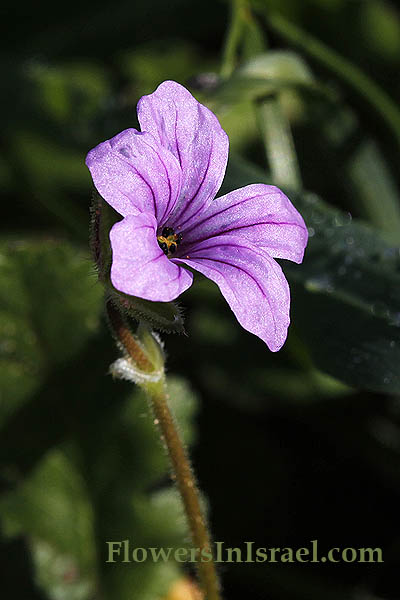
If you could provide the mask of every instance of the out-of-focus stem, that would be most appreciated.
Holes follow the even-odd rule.
[[[286,19],[283,15],[265,9],[264,12],[268,25],[286,41],[300,48],[318,62],[332,71],[360,96],[372,106],[379,114],[391,131],[400,148],[400,111],[398,106],[384,90],[355,65],[325,44]]]
[[[266,153],[273,182],[278,185],[296,190],[301,189],[302,183],[291,131],[289,123],[282,109],[278,96],[272,96],[258,103],[258,118]]]
[[[221,72],[221,77],[226,78],[230,77],[230,76],[234,70],[236,62],[236,54],[241,38],[243,23],[243,13],[246,9],[247,4],[247,0],[232,0],[231,19],[223,52]]]

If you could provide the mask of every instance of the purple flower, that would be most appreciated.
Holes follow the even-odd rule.
[[[262,339],[272,351],[280,350],[286,338],[289,319],[290,296],[288,284],[280,267],[273,257],[301,263],[308,236],[303,219],[285,195],[276,187],[263,184],[250,185],[215,199],[225,173],[228,155],[228,138],[213,113],[194,99],[187,89],[173,81],[166,81],[152,94],[142,97],[138,104],[138,117],[142,131],[128,129],[93,148],[85,159],[95,186],[102,197],[124,218],[113,226],[110,235],[113,254],[111,280],[115,288],[127,294],[153,301],[172,301],[192,285],[193,275],[184,265],[200,272],[216,283],[242,326]]]

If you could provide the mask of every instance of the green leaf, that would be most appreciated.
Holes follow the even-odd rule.
[[[81,439],[81,466],[91,490],[95,514],[97,544],[99,551],[99,563],[100,585],[110,597],[123,600],[128,597],[131,589],[140,589],[140,598],[155,600],[165,595],[171,583],[179,577],[180,569],[173,559],[165,563],[161,561],[154,564],[151,560],[141,563],[107,563],[108,553],[107,541],[130,539],[131,550],[135,547],[185,547],[189,538],[182,505],[177,490],[170,486],[168,479],[169,463],[145,395],[136,388],[129,401],[111,420],[107,415],[96,424],[87,439]],[[192,441],[194,432],[192,423],[197,404],[193,391],[182,378],[169,378],[168,383],[171,409],[177,421],[182,437],[186,443]],[[92,443],[101,429],[101,446]]]
[[[278,92],[287,94],[289,89],[292,96],[294,90],[303,89],[331,100],[334,98],[334,93],[316,82],[310,69],[305,61],[298,55],[292,51],[272,50],[267,53],[260,54],[246,62],[227,79],[223,80],[211,96],[210,100],[215,102],[216,108],[220,107],[224,110],[231,105],[235,105],[246,100],[258,101]]]
[[[83,479],[73,464],[61,450],[55,449],[47,455],[24,484],[2,498],[0,505],[0,513],[5,534],[9,536],[24,535],[29,539],[36,569],[36,578],[41,586],[48,592],[51,598],[70,598],[77,600],[89,598],[94,589],[95,579],[95,563],[96,555],[94,542],[93,515],[89,497]]]
[[[400,51],[400,18],[395,6],[380,0],[374,0],[360,4],[360,23],[362,30],[368,41],[368,46],[379,55],[389,60],[397,61]]]
[[[322,144],[332,148],[332,153],[341,158],[340,165],[342,165],[351,185],[350,192],[353,204],[370,223],[384,232],[387,240],[394,243],[398,240],[400,229],[400,213],[399,190],[394,177],[380,147],[374,139],[360,134],[362,130],[356,113],[346,106],[336,102],[336,109],[331,117],[321,120],[317,126],[318,135],[323,140]]]
[[[46,598],[53,600],[89,600],[93,597],[94,589],[95,589],[93,576],[83,573],[77,560],[70,554],[64,554],[57,550],[57,548],[50,544],[41,540],[35,539],[31,541],[30,547],[37,585],[46,592]]]
[[[86,236],[87,212],[75,201],[71,200],[71,195],[78,189],[84,189],[88,187],[89,179],[87,170],[82,159],[82,151],[76,148],[72,148],[59,138],[55,139],[44,133],[46,126],[40,133],[17,130],[10,145],[9,156],[12,162],[16,165],[17,175],[29,192],[29,201],[44,208],[57,218],[58,222],[66,225],[69,231],[82,241]]]
[[[4,241],[0,243],[0,330],[2,341],[0,348],[0,393],[1,401],[0,422],[35,391],[50,371],[56,366],[61,365],[80,351],[97,328],[103,292],[101,286],[97,284],[89,260],[82,251],[69,244],[48,239],[39,241]]]
[[[355,65],[326,45],[276,12],[270,13],[264,5],[262,9],[269,27],[290,43],[301,49],[311,57],[330,70],[371,107],[381,118],[396,141],[398,149],[400,146],[400,111],[397,105],[378,84]]]
[[[246,77],[267,80],[284,80],[290,83],[309,83],[313,82],[314,78],[310,69],[305,61],[295,52],[286,50],[271,50],[268,52],[260,54],[243,64],[237,71],[241,76]]]
[[[214,70],[216,66],[212,59],[204,56],[194,44],[182,39],[176,39],[172,45],[168,44],[164,40],[152,41],[129,50],[123,53],[119,60],[122,73],[131,82],[139,96],[151,93],[164,80],[170,79],[184,83],[195,73],[208,70]]]
[[[81,568],[88,572],[93,567],[95,556],[93,543],[92,516],[84,481],[71,462],[61,450],[57,449],[50,452],[35,470],[32,475],[23,485],[3,497],[0,503],[0,513],[4,521],[4,528],[7,535],[12,536],[24,533],[35,539],[41,539],[56,546],[61,553],[71,554],[79,561]],[[47,493],[43,494],[45,488]]]
[[[344,382],[357,387],[395,394],[400,392],[400,376],[398,368],[400,361],[400,250],[387,244],[378,231],[352,219],[351,215],[330,207],[312,193],[295,194],[290,191],[289,196],[304,218],[309,229],[310,237],[303,265],[297,265],[284,261],[282,266],[291,283],[292,295],[292,322],[308,346],[317,367]],[[254,182],[270,183],[261,170],[241,160],[231,158],[223,192]]]
[[[380,150],[377,144],[372,140],[366,140],[358,149],[348,166],[349,173],[366,215],[372,223],[387,233],[389,240],[398,240],[400,232],[400,210],[399,191]]]
[[[74,440],[48,452],[27,478],[11,491],[3,495],[0,501],[0,514],[6,536],[26,535],[33,553],[37,580],[51,598],[71,598],[81,600],[92,598],[95,590],[101,590],[104,596],[122,600],[128,597],[132,589],[139,589],[141,599],[157,600],[167,594],[170,585],[182,575],[180,565],[172,559],[155,563],[150,559],[143,563],[108,563],[108,541],[130,540],[131,551],[136,548],[187,547],[188,533],[179,494],[168,482],[169,464],[145,396],[139,389],[135,389],[126,403],[117,403],[112,413],[102,410],[102,405],[83,433],[75,431]],[[186,443],[192,442],[194,434],[193,421],[197,404],[195,395],[183,378],[169,378],[170,405]],[[114,381],[116,393],[120,392],[119,385]],[[101,431],[101,443],[97,442]]]
[[[98,66],[87,62],[81,62],[52,66],[38,61],[32,62],[27,70],[28,77],[34,84],[34,98],[40,110],[47,113],[56,120],[63,123],[76,121],[77,118],[81,120],[82,126],[86,126],[84,121],[100,110],[103,99],[107,97],[110,92],[110,85],[105,71]]]

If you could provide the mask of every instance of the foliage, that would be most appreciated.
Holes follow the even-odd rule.
[[[398,584],[389,578],[398,568],[398,532],[391,526],[397,517],[399,497],[400,204],[399,13],[394,4],[380,0],[357,2],[314,0],[236,0],[231,19],[229,2],[203,2],[201,8],[181,0],[109,4],[90,0],[49,13],[39,4],[30,21],[4,14],[1,59],[5,91],[0,181],[4,196],[0,251],[0,503],[3,594],[9,582],[14,597],[88,600],[98,598],[157,600],[166,597],[186,569],[176,563],[106,564],[107,541],[129,539],[137,546],[184,546],[188,540],[178,497],[168,478],[168,465],[143,396],[125,383],[113,381],[107,370],[117,355],[103,317],[103,293],[87,250],[91,182],[83,161],[88,148],[135,123],[135,101],[165,79],[176,79],[214,110],[228,133],[233,151],[221,194],[251,182],[280,183],[303,215],[309,228],[310,241],[303,266],[281,262],[292,288],[292,323],[288,340],[282,352],[272,355],[259,340],[239,328],[215,286],[202,278],[180,298],[180,308],[164,307],[161,315],[148,303],[132,305],[132,318],[151,312],[156,328],[181,330],[184,318],[186,335],[166,335],[171,403],[187,443],[192,445],[198,477],[210,503],[214,538],[234,547],[250,539],[258,546],[304,546],[317,537],[323,547],[383,547],[384,565],[274,565],[228,564],[222,571],[226,598],[307,600],[311,598],[390,599],[398,597]],[[275,135],[275,158],[268,146],[273,126]]]

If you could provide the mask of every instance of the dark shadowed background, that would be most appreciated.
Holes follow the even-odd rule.
[[[172,405],[191,452],[200,487],[208,504],[214,539],[239,548],[251,540],[255,547],[302,547],[317,539],[322,554],[333,547],[381,547],[384,563],[243,563],[221,565],[225,600],[398,600],[400,465],[400,173],[400,14],[395,3],[382,0],[260,0],[246,4],[237,55],[225,48],[232,7],[228,1],[143,0],[113,3],[74,0],[67,3],[4,6],[0,11],[0,33],[2,84],[0,187],[3,196],[0,226],[0,482],[1,596],[32,600],[180,600],[173,586],[192,571],[174,563],[106,564],[106,541],[129,539],[136,546],[181,546],[188,543],[181,507],[168,478],[167,463],[142,395],[126,383],[111,380],[109,365],[119,356],[103,318],[102,295],[88,249],[89,208],[93,185],[83,161],[89,148],[136,123],[135,102],[166,78],[188,86],[196,97],[216,112],[230,137],[232,153],[223,191],[264,180],[281,184],[306,220],[311,238],[303,266],[281,262],[292,288],[292,324],[287,344],[273,355],[260,340],[241,329],[215,285],[196,274],[196,283],[180,299],[187,335],[162,334],[167,349]],[[272,159],[266,159],[255,105],[271,101],[292,131],[303,185],[277,180]],[[232,65],[241,68],[228,78]]]

